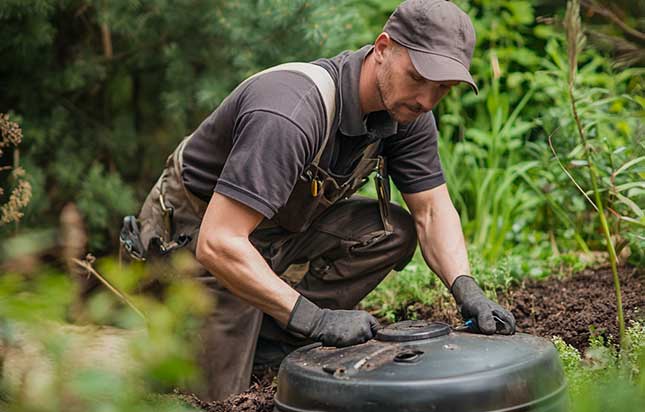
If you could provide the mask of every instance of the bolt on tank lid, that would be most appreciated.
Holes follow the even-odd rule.
[[[437,322],[428,323],[427,321],[419,320],[408,320],[390,325],[381,329],[377,332],[376,339],[380,341],[389,342],[406,342],[418,340],[435,338],[449,334],[451,329],[449,325]]]

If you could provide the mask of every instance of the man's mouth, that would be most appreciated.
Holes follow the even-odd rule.
[[[422,107],[415,107],[407,105],[405,107],[410,111],[416,114],[420,114],[424,113],[424,111]]]

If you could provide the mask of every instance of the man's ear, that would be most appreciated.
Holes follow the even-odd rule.
[[[375,58],[378,63],[382,63],[386,57],[387,53],[391,53],[394,46],[394,41],[390,37],[388,33],[382,32],[376,39],[374,45],[374,52]]]

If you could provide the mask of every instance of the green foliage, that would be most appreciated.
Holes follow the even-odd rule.
[[[122,181],[117,174],[106,173],[101,164],[92,164],[77,193],[76,201],[79,209],[85,212],[85,220],[89,233],[96,233],[91,238],[90,249],[95,250],[108,243],[110,238],[115,238],[120,228],[115,225],[105,228],[105,222],[110,222],[112,214],[123,216],[136,209],[137,205],[134,201],[133,189]]]
[[[527,240],[547,236],[534,231],[542,216],[535,213],[545,202],[526,181],[539,165],[527,152],[526,148],[536,127],[538,118],[534,100],[542,91],[535,83],[534,69],[542,61],[538,51],[543,43],[543,36],[552,35],[552,27],[534,23],[533,10],[530,2],[474,1],[459,3],[473,18],[478,38],[471,69],[481,90],[479,96],[467,90],[454,90],[438,109],[441,135],[440,151],[452,197],[461,215],[466,237],[488,263],[496,262],[503,256],[515,253],[524,255],[539,254],[532,258],[539,258],[550,253],[550,246],[537,244],[530,245]]]
[[[640,231],[638,220],[643,216],[637,205],[643,202],[643,171],[635,161],[644,155],[642,138],[643,102],[641,96],[643,87],[642,68],[616,70],[611,61],[594,49],[588,47],[582,49],[577,56],[575,76],[575,97],[579,115],[592,157],[600,176],[600,188],[604,193],[601,200],[615,217],[622,216],[614,221],[613,231],[631,240],[630,245],[638,263],[644,240],[634,236],[634,231]],[[586,172],[587,159],[582,159],[584,146],[578,143],[576,126],[570,110],[564,113],[556,108],[566,105],[568,98],[568,79],[570,75],[568,60],[561,37],[549,41],[546,48],[548,58],[543,63],[544,70],[539,78],[541,86],[556,105],[546,107],[541,123],[547,134],[553,134],[554,146],[569,172],[585,191],[590,190],[592,185]],[[549,196],[557,201],[562,211],[575,219],[577,230],[591,242],[594,247],[598,247],[597,223],[592,215],[584,212],[588,205],[578,194],[566,175],[558,167],[542,141],[540,150],[548,154],[543,156],[541,172],[537,181],[550,192]]]
[[[361,301],[361,305],[369,310],[374,312],[377,316],[386,318],[390,322],[395,322],[409,315],[409,307],[414,304],[430,305],[436,302],[438,296],[448,291],[441,283],[428,269],[420,252],[418,250],[411,262],[400,272],[392,273]]]
[[[127,293],[145,315],[145,321],[106,290],[94,295],[86,306],[79,304],[75,284],[69,276],[40,266],[36,271],[5,273],[0,278],[0,350],[3,359],[0,377],[0,409],[8,411],[176,411],[192,410],[171,397],[153,396],[154,392],[165,392],[200,379],[194,358],[194,337],[203,315],[213,310],[210,295],[197,282],[186,277],[174,276],[168,279],[161,300],[135,292],[138,287],[151,279],[150,269],[136,264],[122,269],[115,261],[107,259],[98,263],[104,277]],[[169,270],[176,274],[187,268],[182,256],[177,256]],[[83,318],[85,325],[71,324],[70,317]]]
[[[598,168],[592,156],[592,148],[580,115],[578,102],[574,93],[578,66],[578,57],[584,45],[586,39],[582,31],[579,6],[579,0],[568,1],[564,23],[566,31],[568,59],[568,75],[567,80],[568,88],[568,96],[576,128],[577,135],[580,139],[582,152],[585,158],[585,164],[591,183],[594,199],[593,201],[583,192],[585,196],[597,212],[603,233],[611,267],[614,283],[617,305],[618,323],[621,343],[623,343],[625,335],[625,326],[621,296],[620,283],[617,268],[617,257],[611,234],[604,209],[607,203],[602,199],[598,182],[599,178]],[[557,159],[557,155],[549,139],[549,145]],[[567,175],[578,185],[568,172]],[[622,195],[616,194],[630,201]],[[635,223],[639,221],[632,219]]]
[[[0,279],[0,313],[2,318],[7,318],[17,322],[63,321],[66,315],[66,308],[72,301],[74,289],[68,277],[60,274],[44,272],[35,281],[29,282],[24,275],[13,273],[4,274]]]
[[[573,162],[582,151],[573,138],[575,130],[567,97],[568,64],[564,37],[558,27],[535,22],[532,3],[500,1],[458,2],[473,18],[479,38],[471,69],[482,91],[479,96],[460,90],[453,91],[437,109],[441,134],[440,151],[452,197],[460,213],[467,239],[490,265],[504,255],[519,255],[534,268],[554,253],[579,249],[586,252],[599,246],[598,222],[588,214],[584,201],[577,199],[567,178],[555,165],[547,143],[548,136],[555,133],[558,150],[569,154],[567,160]],[[587,48],[581,53],[577,84],[580,115],[585,119],[595,158],[599,158],[605,195],[612,212],[623,217],[615,221],[617,231],[628,241],[635,263],[642,262],[643,237],[637,233],[642,232],[643,172],[641,158],[643,154],[642,130],[643,106],[640,96],[643,86],[641,69],[616,70],[610,59],[593,49]],[[580,163],[572,162],[570,166],[579,169]]]
[[[334,54],[344,48],[359,46],[365,31],[355,9],[346,9],[347,2],[294,0],[215,2],[203,0],[171,2],[114,2],[41,0],[37,2],[4,1],[0,5],[0,57],[5,64],[0,67],[1,111],[13,110],[23,116],[26,150],[25,163],[33,177],[33,198],[24,220],[26,226],[53,225],[62,206],[72,200],[77,204],[92,230],[90,242],[94,252],[112,250],[122,214],[137,212],[137,206],[157,178],[164,160],[180,139],[191,132],[219,103],[238,82],[260,69],[289,60],[309,60]]]
[[[469,13],[473,20],[477,34],[477,43],[471,69],[480,88],[480,94],[476,95],[464,86],[455,88],[435,110],[440,132],[439,148],[444,171],[452,199],[460,214],[466,238],[471,250],[482,258],[488,267],[493,267],[502,260],[518,255],[523,260],[512,265],[518,270],[521,266],[527,268],[525,276],[543,266],[540,262],[553,254],[549,233],[542,228],[546,212],[541,212],[548,201],[529,177],[538,171],[540,164],[529,149],[539,127],[539,115],[542,110],[533,103],[543,92],[536,84],[536,70],[543,59],[539,52],[548,38],[555,35],[554,27],[534,22],[531,2],[497,1],[461,1],[455,2]],[[370,5],[369,22],[381,21],[370,25],[374,38],[380,31],[384,20],[399,2],[382,2]],[[393,198],[400,201],[400,194],[394,189]],[[572,222],[566,222],[569,229],[574,227]],[[575,231],[566,238],[578,236]]]
[[[576,349],[565,343],[560,337],[554,337],[553,342],[558,350],[567,379],[572,411],[589,412],[601,411],[606,412],[633,410],[634,405],[642,405],[645,401],[645,377],[643,373],[645,369],[645,324],[633,322],[627,331],[627,344],[619,351],[612,342],[606,343],[598,338],[591,338],[590,346],[583,357]]]

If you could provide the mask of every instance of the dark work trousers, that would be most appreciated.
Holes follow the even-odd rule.
[[[393,233],[385,233],[376,200],[356,196],[336,203],[315,220],[307,230],[301,233],[290,233],[265,220],[250,236],[250,240],[278,276],[284,275],[290,265],[308,263],[308,269],[301,277],[286,279],[297,291],[321,307],[333,309],[352,309],[393,270],[401,270],[411,259],[416,248],[417,238],[414,223],[409,213],[397,205],[391,204],[390,220],[394,227]],[[235,296],[217,282],[216,277],[204,270],[199,279],[209,287],[216,300],[215,310],[207,319],[198,339],[199,352],[198,357],[205,384],[200,388],[191,388],[204,400],[220,400],[249,388],[258,337],[264,342],[282,342],[294,348],[311,342],[286,331],[270,317]],[[191,235],[193,239],[188,247],[194,252],[200,225],[207,204],[190,193],[183,184],[181,172],[182,143],[168,159],[163,176],[152,189],[141,210],[139,221],[144,245],[157,233],[163,233],[159,196],[160,185],[163,179],[165,202],[174,208],[175,232]]]

